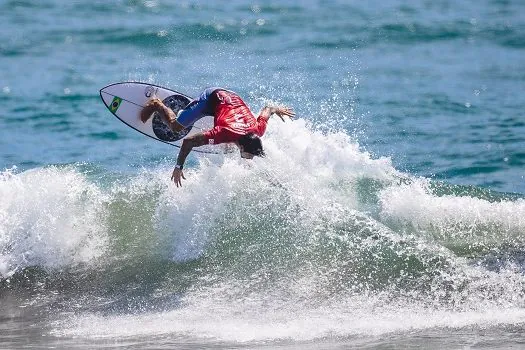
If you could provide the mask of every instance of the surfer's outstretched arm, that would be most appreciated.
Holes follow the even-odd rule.
[[[276,114],[284,121],[283,115],[292,118],[296,115],[292,108],[284,106],[272,107],[274,106],[266,106],[260,111],[259,116],[267,119],[268,120],[271,116],[272,114]]]
[[[199,133],[188,137],[184,139],[177,159],[177,163],[173,171],[171,178],[175,183],[177,187],[182,186],[181,180],[185,178],[182,170],[185,162],[186,158],[193,148],[205,145],[208,143],[207,138],[201,133]]]

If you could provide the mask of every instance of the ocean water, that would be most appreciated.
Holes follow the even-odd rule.
[[[525,119],[525,2],[517,0],[410,1],[208,1],[126,0],[114,1],[2,0],[0,4],[0,305],[0,348],[118,349],[259,348],[271,349],[394,348],[519,348],[525,346]],[[169,182],[178,149],[150,139],[123,125],[106,110],[97,92],[107,84],[127,80],[155,83],[195,96],[206,86],[223,86],[239,92],[255,112],[267,103],[285,103],[297,111],[296,121],[271,120],[263,140],[268,157],[245,162],[236,155],[189,155],[182,189]]]

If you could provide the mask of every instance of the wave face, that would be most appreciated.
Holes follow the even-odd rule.
[[[186,170],[187,179],[178,190],[170,181],[171,164],[148,168],[134,173],[114,173],[86,164],[51,166],[20,172],[15,169],[3,172],[0,181],[0,253],[1,292],[24,301],[26,297],[55,316],[51,333],[57,336],[94,337],[98,338],[173,334],[224,341],[312,340],[332,336],[346,337],[442,327],[461,327],[521,324],[524,316],[523,233],[525,226],[525,202],[519,196],[493,192],[476,187],[454,186],[398,172],[387,158],[374,159],[346,134],[314,131],[304,119],[285,125],[273,120],[264,143],[268,157],[247,163],[234,155],[219,159],[202,158],[195,168]]]

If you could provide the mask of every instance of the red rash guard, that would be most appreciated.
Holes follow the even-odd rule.
[[[216,144],[232,142],[237,142],[240,137],[249,133],[253,133],[261,137],[265,132],[267,124],[267,119],[261,116],[256,119],[242,99],[236,94],[229,91],[219,90],[213,93],[216,94],[217,102],[215,109],[214,120],[214,127],[203,133],[209,144]]]

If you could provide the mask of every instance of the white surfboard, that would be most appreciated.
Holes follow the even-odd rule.
[[[207,130],[212,129],[214,120],[213,116],[205,116],[178,134],[174,134],[162,120],[157,113],[144,124],[140,119],[140,112],[149,100],[156,97],[162,100],[165,105],[169,107],[176,113],[190,103],[193,99],[190,97],[175,91],[152,84],[137,82],[122,82],[109,85],[100,90],[100,95],[102,100],[110,112],[125,124],[141,133],[159,141],[175,146],[180,147],[184,138],[193,134]],[[206,146],[202,146],[194,149],[195,151],[205,153],[223,153],[229,151],[228,147]]]

